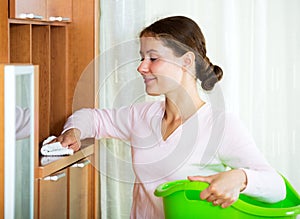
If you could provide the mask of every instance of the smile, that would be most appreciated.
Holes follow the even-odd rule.
[[[149,77],[145,78],[147,77],[144,78],[144,83],[148,83],[156,79],[155,77],[147,78]]]

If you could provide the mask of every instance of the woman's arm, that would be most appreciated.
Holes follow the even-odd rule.
[[[86,108],[77,111],[68,118],[64,126],[62,134],[55,140],[61,142],[63,146],[71,148],[76,151],[80,149],[80,139],[91,138],[116,138],[125,140],[129,140],[130,136],[130,107],[123,107],[119,109],[90,109]]]
[[[240,192],[244,194],[255,198],[258,200],[271,203],[277,202],[285,198],[286,193],[284,179],[271,167],[257,147],[252,137],[239,119],[230,114],[225,114],[225,127],[222,132],[217,134],[222,135],[222,140],[219,147],[218,152],[219,159],[227,166],[231,168],[231,170],[210,176],[205,177],[201,176],[195,177],[189,177],[190,180],[204,181],[210,183],[208,189],[202,192],[201,197],[216,204],[226,207],[233,203],[238,197]]]
[[[242,193],[255,198],[258,200],[271,203],[277,202],[285,198],[286,193],[284,180],[267,161],[256,145],[255,141],[246,128],[238,118],[230,114],[226,114],[226,121],[224,137],[224,143],[221,147],[219,153],[220,158],[223,162],[225,164],[231,168],[236,169],[242,169],[246,173],[247,179],[247,185]]]

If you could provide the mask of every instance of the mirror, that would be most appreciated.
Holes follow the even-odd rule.
[[[5,117],[4,121],[5,167],[4,171],[5,173],[5,218],[33,218],[34,200],[34,124],[35,100],[34,102],[35,78],[35,67],[31,65],[6,65],[4,69],[4,111]]]

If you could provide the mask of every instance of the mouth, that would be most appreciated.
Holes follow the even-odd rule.
[[[156,80],[156,77],[144,77],[144,83],[146,84],[151,82],[152,81]]]

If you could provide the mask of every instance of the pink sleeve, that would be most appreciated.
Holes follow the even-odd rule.
[[[90,109],[86,108],[77,111],[69,117],[64,127],[64,132],[69,129],[74,128],[78,128],[81,132],[81,139],[89,138],[90,137],[99,139],[100,138],[115,138],[125,140],[130,140],[130,129],[131,125],[130,121],[130,107],[124,107],[119,109]]]
[[[257,147],[251,135],[241,121],[230,114],[226,114],[224,134],[222,144],[219,153],[220,158],[224,164],[234,169],[239,168],[244,170],[247,176],[247,187],[242,193],[256,198],[261,201],[273,203],[281,200],[285,198],[286,193],[284,180],[269,164]]]

